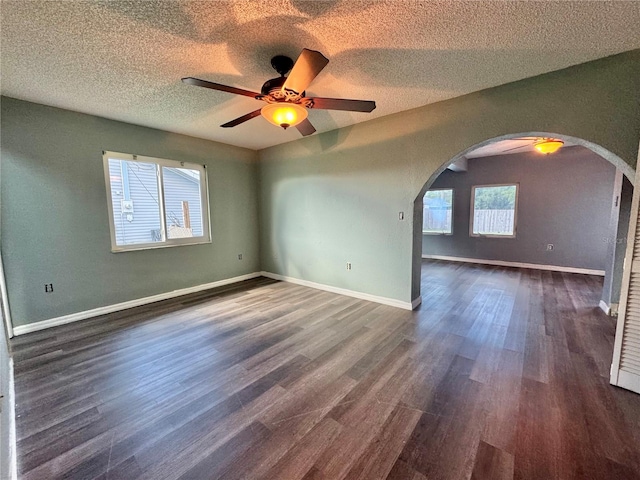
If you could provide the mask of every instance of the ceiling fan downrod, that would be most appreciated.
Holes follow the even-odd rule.
[[[293,68],[294,64],[293,60],[289,57],[284,55],[277,55],[271,58],[271,63],[272,67],[283,77]]]

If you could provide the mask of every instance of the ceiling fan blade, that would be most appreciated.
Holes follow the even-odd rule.
[[[524,148],[528,148],[534,145],[533,144],[533,143],[529,144],[521,145],[519,146],[510,148],[510,149],[504,150],[500,153],[504,153],[519,149]]]
[[[191,85],[193,85],[211,89],[250,97],[255,98],[261,95],[258,93],[234,87],[224,85],[199,79],[191,77],[186,77],[182,78],[182,82]]]
[[[307,49],[303,49],[281,89],[286,90],[292,90],[299,94],[305,91],[308,86],[321,71],[328,64],[329,60],[317,51]]]
[[[261,109],[259,109],[254,111],[221,125],[221,127],[226,128],[234,127],[249,120],[258,116],[260,116],[261,112]]]
[[[317,131],[307,118],[300,123],[295,126],[298,130],[303,136],[307,136],[312,134]]]
[[[341,110],[346,111],[369,112],[373,111],[376,107],[375,101],[356,100],[346,99],[337,99],[331,98],[313,97],[313,108],[318,109]]]

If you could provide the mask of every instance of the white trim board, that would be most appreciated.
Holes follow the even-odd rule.
[[[494,260],[489,260],[437,255],[422,255],[422,259],[429,259],[449,261],[459,262],[508,267],[523,268],[572,273],[592,275],[605,276],[605,270],[599,270],[551,265],[525,263]]]
[[[599,304],[599,308],[607,315],[609,316],[611,312],[611,310],[609,306],[604,300],[600,300]]]
[[[412,302],[406,302],[386,297],[379,296],[341,288],[300,279],[293,277],[285,276],[269,272],[261,271],[262,276],[276,280],[282,281],[343,295],[395,307],[407,310],[412,310],[423,301],[420,296]],[[414,302],[416,302],[414,308]]]
[[[5,279],[3,264],[2,260],[2,256],[0,253],[0,294],[1,296],[0,301],[2,305],[2,311],[4,318],[8,338],[12,338],[14,334],[10,311],[8,301],[8,295],[6,285],[6,277]]]
[[[41,321],[25,325],[15,326],[13,330],[14,335],[21,335],[78,321],[106,314],[152,303],[193,293],[231,284],[261,276],[261,272],[254,272],[252,273],[186,288],[132,300],[116,304],[104,306],[89,310],[74,313]]]
[[[411,302],[411,304],[412,310],[416,309],[422,302],[422,298],[423,297],[419,296]]]
[[[5,399],[6,403],[5,407],[10,409],[9,415],[10,419],[9,432],[9,470],[10,480],[17,480],[17,441],[15,415],[15,399],[14,366],[13,357],[9,356],[9,390]]]

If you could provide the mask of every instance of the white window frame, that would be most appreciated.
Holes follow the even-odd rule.
[[[116,253],[161,248],[212,243],[210,225],[208,179],[206,165],[197,164],[173,160],[163,159],[147,156],[107,151],[103,151],[103,162],[108,209],[111,244],[111,252]],[[109,170],[109,159],[145,163],[151,163],[156,165],[158,178],[158,190],[161,224],[161,241],[155,242],[124,245],[117,245],[116,240],[115,222]],[[200,171],[200,187],[203,236],[199,237],[175,238],[167,239],[163,174],[163,167],[182,168]]]
[[[471,237],[494,238],[501,238],[510,239],[516,238],[517,230],[518,209],[519,191],[519,183],[505,183],[501,184],[477,185],[472,186],[470,204],[471,202],[469,228],[469,233]],[[475,215],[475,192],[476,188],[499,187],[503,187],[506,186],[515,186],[516,188],[514,210],[514,218],[513,235],[484,234],[474,233],[473,231]]]
[[[436,191],[449,190],[452,192],[451,197],[452,198],[451,203],[451,232],[447,233],[443,232],[430,232],[423,229],[422,232],[423,235],[437,235],[452,236],[454,231],[454,219],[455,197],[455,188],[431,188],[426,191]],[[423,213],[424,211],[424,203],[423,205]],[[424,195],[423,197],[423,204],[424,202]]]

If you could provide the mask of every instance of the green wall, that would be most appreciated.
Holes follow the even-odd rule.
[[[2,234],[1,240],[13,322],[17,326],[77,312],[259,271],[256,152],[249,150],[8,98],[1,97],[1,114],[2,199],[1,208]],[[207,244],[111,254],[106,192],[102,158],[102,150],[116,151],[206,164],[209,178],[212,243]],[[54,293],[44,293],[44,283],[54,283]],[[238,260],[238,253],[243,253],[243,261]]]
[[[1,98],[1,148],[2,168],[1,241],[14,325],[21,325],[261,270],[407,302],[418,296],[421,248],[421,194],[453,157],[480,143],[499,136],[529,132],[550,132],[580,138],[607,149],[600,151],[629,175],[635,165],[640,129],[640,49],[604,59],[351,126],[256,152],[244,149],[7,98]],[[111,254],[102,158],[103,149],[207,164],[211,205],[213,244]],[[54,283],[54,294],[44,294],[44,283]],[[353,270],[346,271],[345,262],[352,262]]]
[[[421,196],[425,189],[455,156],[479,143],[500,136],[525,132],[549,132],[580,138],[600,146],[612,153],[609,157],[628,174],[635,165],[640,134],[640,49],[630,52],[366,122],[260,151],[261,262],[263,270],[279,274],[408,302],[418,296],[421,248]],[[354,265],[350,272],[344,267],[347,260]],[[405,212],[405,221],[398,220],[400,211]]]

